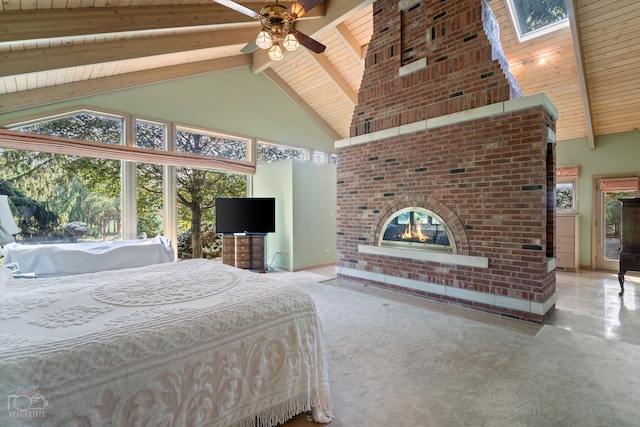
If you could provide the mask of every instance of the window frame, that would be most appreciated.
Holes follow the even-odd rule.
[[[518,17],[518,12],[513,0],[505,0],[514,29],[516,35],[519,42],[523,42],[551,33],[557,31],[570,25],[568,17],[563,19],[528,32],[523,34],[520,25]],[[565,6],[567,1],[571,0],[565,0]]]
[[[257,162],[257,138],[241,135],[237,135],[166,120],[83,105],[78,105],[71,108],[50,111],[43,114],[32,114],[15,119],[0,121],[0,150],[6,149],[24,150],[116,160],[123,162],[123,175],[128,176],[127,182],[123,181],[121,199],[127,204],[122,207],[122,216],[123,238],[136,238],[136,195],[130,191],[135,188],[136,163],[151,163],[162,165],[164,170],[164,197],[165,201],[164,218],[164,234],[177,242],[177,221],[176,170],[178,166],[206,169],[247,175],[247,197],[253,195],[252,180]],[[71,116],[86,113],[116,118],[122,121],[122,138],[121,145],[112,144],[23,132],[9,129]],[[196,154],[177,152],[175,143],[177,130],[181,128],[228,138],[247,140],[246,161]],[[166,126],[166,145],[163,150],[138,147],[136,139],[136,124],[138,120]],[[261,139],[260,142],[304,151],[304,160],[310,160],[312,149],[293,146]],[[335,154],[329,153],[333,160]]]
[[[580,169],[580,165],[569,165],[565,166],[556,166],[556,180],[554,192],[554,209],[557,215],[573,215],[577,214],[579,209],[578,186]],[[569,209],[558,209],[557,206],[558,184],[571,184],[573,189],[572,207]]]

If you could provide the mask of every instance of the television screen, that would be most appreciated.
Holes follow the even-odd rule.
[[[216,232],[220,234],[245,233],[264,233],[275,232],[275,198],[216,198]]]

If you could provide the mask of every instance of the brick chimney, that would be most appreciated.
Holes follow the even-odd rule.
[[[365,70],[351,125],[351,138],[335,142],[338,149],[338,237],[338,273],[339,277],[524,319],[541,322],[552,312],[556,301],[554,262],[555,121],[558,113],[544,94],[522,97],[499,44],[498,25],[487,3],[481,0],[378,0],[373,5],[374,29],[365,60]],[[383,228],[395,211],[414,207],[428,211],[445,222],[453,240],[451,252],[385,248],[380,245]]]

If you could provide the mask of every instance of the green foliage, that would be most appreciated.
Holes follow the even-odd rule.
[[[628,192],[604,192],[605,201],[604,199],[605,217],[605,232],[607,236],[612,236],[619,237],[619,233],[621,220],[622,204],[618,199],[629,197]]]
[[[114,206],[119,220],[120,168],[120,161],[35,152],[31,151],[5,150],[0,160],[2,166],[0,178],[7,180],[31,198],[38,201],[50,211],[56,213],[58,219],[55,230],[50,226],[29,221],[29,232],[35,234],[64,233],[60,226],[70,221],[87,222],[97,236],[104,227],[102,221],[106,216],[114,218]],[[119,144],[122,139],[122,119],[90,113],[76,113],[76,114],[22,127],[21,131],[46,134],[61,137],[75,138],[112,144]],[[104,198],[110,198],[110,202],[101,200],[99,205],[107,211],[96,213],[96,207],[88,205],[94,193],[99,193]]]
[[[64,231],[76,237],[76,238],[85,236],[91,233],[90,229],[86,223],[78,221],[74,221],[66,224],[62,227]]]
[[[214,222],[214,215],[215,199],[219,197],[240,197],[246,195],[246,176],[211,170],[177,167],[178,201],[184,208],[179,209],[179,224],[186,228],[190,229],[192,241],[191,245],[193,258],[200,258],[203,254],[202,236],[200,228],[203,221]],[[227,149],[220,146],[220,139],[209,136],[183,131],[176,133],[176,145],[187,152],[228,154],[229,155],[237,154],[242,151],[237,144],[231,144]]]
[[[288,147],[270,144],[259,143],[257,147],[257,163],[262,164],[291,158],[298,159],[304,159],[305,154],[304,150]]]
[[[161,235],[163,231],[162,213],[163,209],[163,166],[144,163],[139,163],[137,166],[137,198],[136,202],[137,208],[137,234],[150,237]],[[155,123],[140,121],[136,121],[136,146],[153,150],[164,150],[166,127]]]
[[[67,232],[75,236],[91,234],[95,237],[104,237],[108,226],[120,221],[121,165],[119,161],[23,151],[7,150],[0,158],[0,178],[17,187],[39,203],[44,211],[34,224],[23,221],[23,226],[33,233]],[[188,238],[189,244],[179,243],[181,257],[215,257],[219,252],[218,238],[213,231],[215,199],[219,197],[241,197],[246,195],[246,176],[211,170],[187,168],[177,168],[179,227],[181,241]],[[74,138],[111,144],[120,144],[123,139],[123,119],[86,112],[81,112],[24,127],[20,130],[57,136]],[[149,164],[137,164],[137,197],[138,233],[153,236],[162,234],[163,186],[163,166]],[[200,134],[180,129],[176,134],[176,149],[181,152],[206,155],[238,160],[247,160],[247,141],[213,134]],[[164,149],[166,127],[141,120],[136,125],[136,145],[148,149]],[[56,213],[54,218],[45,218],[45,212]],[[29,212],[24,218],[31,217]]]
[[[34,235],[55,236],[56,230],[60,223],[59,218],[55,213],[47,209],[44,204],[25,195],[21,190],[14,187],[10,182],[0,179],[0,194],[7,195],[10,207],[15,219],[17,218],[16,223],[20,229],[20,239],[28,238]]]
[[[567,10],[565,0],[512,0],[517,12],[519,24],[522,33],[526,33],[567,18]]]
[[[569,210],[573,209],[573,189],[566,188],[568,189],[558,189],[556,192],[556,209],[561,210]]]
[[[122,137],[123,123],[121,118],[112,117],[86,112],[80,112],[22,127],[20,130],[27,132],[70,138],[114,144],[120,144],[123,139]]]
[[[183,129],[176,131],[176,150],[180,152],[195,154],[238,160],[247,160],[247,145],[246,141],[240,140],[235,140],[225,137],[208,134],[202,134],[189,131]]]
[[[222,246],[222,236],[215,232],[215,225],[210,222],[202,222],[201,225],[202,251],[202,258],[213,259],[221,256]],[[177,246],[178,256],[181,259],[189,259],[193,257],[192,240],[192,234],[190,229],[179,233]]]

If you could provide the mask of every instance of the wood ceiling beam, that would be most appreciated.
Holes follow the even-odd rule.
[[[77,82],[0,95],[0,113],[5,113],[95,95],[174,79],[242,66],[251,65],[251,55],[239,55],[236,56],[171,66]]]
[[[317,123],[329,136],[335,140],[339,140],[342,139],[341,135],[332,127],[308,104],[272,69],[265,69],[264,74],[290,98],[295,103]]]
[[[340,22],[335,28],[336,32],[339,36],[350,49],[350,50],[359,61],[362,61],[364,58],[365,49],[361,46],[357,40],[353,35],[344,22]]]
[[[316,37],[324,30],[335,27],[349,17],[375,2],[373,0],[342,0],[338,1],[331,1],[327,8],[325,16],[321,19],[302,21],[296,24],[295,28],[303,33],[312,37]],[[252,71],[255,75],[270,67],[272,61],[268,57],[267,52],[261,49],[257,49],[253,56],[253,64]],[[284,59],[286,62],[286,53]]]
[[[583,45],[580,32],[580,23],[577,14],[577,4],[576,0],[567,0],[566,4],[568,11],[571,32],[576,61],[577,71],[582,99],[588,143],[591,150],[596,150],[595,139],[592,116],[590,94],[586,79]]]
[[[238,28],[233,31],[216,31],[194,32],[164,36],[128,39],[102,42],[98,44],[91,43],[54,46],[42,48],[0,52],[0,77],[23,74],[95,64],[202,49],[239,44],[243,45],[256,36],[256,28]]]
[[[311,57],[330,78],[331,80],[336,86],[353,104],[355,106],[358,100],[357,92],[353,90],[340,74],[324,55],[318,55],[307,50],[307,54]]]
[[[165,6],[108,7],[62,9],[46,9],[7,11],[0,13],[0,42],[9,42],[68,37],[83,35],[184,28],[199,26],[258,22],[252,18],[237,12],[217,3],[208,4]],[[320,18],[324,13],[324,7],[316,7],[300,19]],[[259,10],[265,3],[245,3],[246,6],[254,10]],[[283,2],[284,6],[293,2]]]

